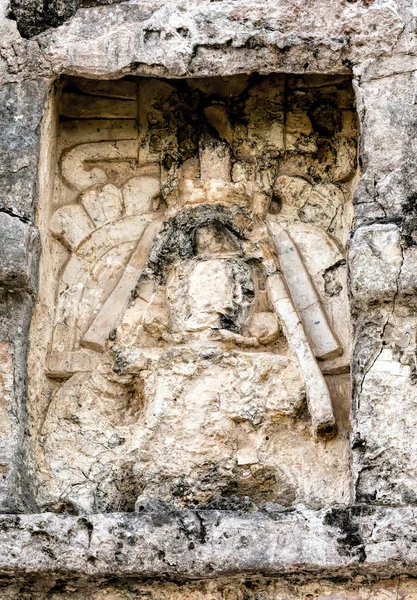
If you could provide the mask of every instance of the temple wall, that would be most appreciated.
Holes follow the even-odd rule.
[[[0,568],[3,598],[254,598],[411,596],[416,572],[416,286],[416,8],[411,0],[288,2],[161,2],[74,0],[70,1],[0,0],[0,492]]]

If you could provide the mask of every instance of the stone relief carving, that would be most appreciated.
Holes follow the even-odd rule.
[[[326,499],[326,479],[340,478],[329,493],[341,502],[348,488],[345,442],[347,424],[337,422],[337,405],[345,393],[349,356],[349,329],[344,248],[350,219],[349,186],[355,170],[353,110],[342,110],[323,97],[321,84],[287,89],[283,77],[262,78],[252,85],[243,77],[228,80],[189,82],[189,88],[145,80],[139,84],[139,134],[133,121],[129,132],[127,107],[94,91],[82,98],[79,121],[64,121],[61,128],[62,145],[56,180],[55,204],[44,232],[52,251],[56,282],[48,283],[56,301],[49,301],[49,334],[44,344],[44,373],[32,395],[48,397],[37,434],[40,480],[38,496],[42,505],[57,510],[96,511],[110,507],[128,510],[152,497],[180,505],[229,506],[230,502],[257,503],[276,501],[286,505],[300,500],[317,506]],[[86,119],[99,98],[104,134],[96,135],[94,122]],[[31,333],[48,320],[38,307]],[[123,102],[132,103],[133,84],[126,83]],[[346,102],[345,81],[331,87]],[[64,90],[61,112],[78,110],[68,106]]]

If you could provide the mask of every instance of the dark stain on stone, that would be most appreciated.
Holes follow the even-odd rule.
[[[102,6],[120,3],[126,0],[11,0],[8,18],[17,22],[17,27],[20,34],[23,38],[30,38],[39,34],[52,27],[54,28],[59,26],[73,17],[79,8],[85,8]]]
[[[0,532],[6,532],[10,529],[18,529],[20,526],[20,521],[21,521],[20,517],[16,516],[12,515],[14,516],[3,516],[0,521]]]
[[[3,207],[1,208],[0,209],[0,213],[3,213],[15,218],[19,219],[22,223],[29,224],[33,225],[33,222],[28,218],[22,215],[15,212],[13,208]]]
[[[251,36],[246,41],[243,47],[247,49],[256,50],[262,49],[266,47],[266,45],[261,41]]]
[[[346,260],[343,259],[338,261],[334,264],[327,268],[323,273],[324,285],[325,291],[328,296],[332,297],[340,295],[341,291],[343,290],[343,286],[339,279],[339,274],[338,270],[346,265]]]
[[[49,594],[66,592],[68,587],[68,581],[67,581],[63,579],[57,579],[54,586],[49,590]]]
[[[405,247],[417,246],[417,227],[416,223],[417,209],[417,193],[413,193],[408,196],[406,200],[402,205],[402,221],[401,230],[403,243]]]
[[[308,111],[308,115],[312,123],[314,130],[324,137],[331,137],[341,130],[341,118],[340,111],[330,100],[324,99],[320,99],[319,101],[312,105],[311,109]]]
[[[338,529],[341,534],[337,539],[339,547],[340,556],[357,557],[359,563],[363,563],[366,559],[365,547],[361,536],[358,524],[354,522],[352,517],[361,515],[362,507],[351,507],[347,508],[333,508],[327,513],[324,519],[324,524]]]
[[[371,503],[375,502],[377,494],[377,491],[375,490],[372,492],[361,492],[360,489],[361,478],[360,477],[359,482],[357,488],[357,492],[356,497],[359,502],[370,503]]]
[[[80,527],[85,529],[87,533],[88,537],[88,547],[90,547],[91,543],[92,536],[94,528],[93,524],[91,522],[88,518],[84,517],[80,517],[82,518],[78,519],[78,523]]]
[[[361,453],[364,453],[366,449],[366,440],[362,438],[359,434],[356,434],[356,435],[352,442],[352,450],[357,450]]]
[[[172,522],[172,512],[166,512],[168,513],[160,512],[158,513],[152,513],[150,516],[152,523],[153,526],[158,527],[162,527],[166,525],[170,525]]]
[[[54,552],[50,548],[46,547],[42,547],[44,548],[41,548],[41,551],[52,559],[55,560],[56,560],[56,556]]]
[[[112,5],[121,3],[126,1],[124,0],[78,0],[78,4],[79,8],[85,8],[103,6]]]
[[[9,18],[16,20],[18,30],[21,36],[25,38],[30,38],[41,33],[51,27],[57,27],[72,17],[76,13],[78,6],[77,0],[11,0]]]
[[[202,544],[206,543],[207,537],[207,532],[204,520],[198,512],[194,511],[174,511],[177,519],[179,531],[188,539],[193,542],[197,541]]]
[[[196,206],[182,211],[167,221],[161,234],[156,241],[150,254],[149,267],[158,279],[163,279],[168,269],[175,261],[183,260],[193,257],[195,253],[194,245],[196,228],[212,223],[219,223],[228,229],[239,238],[245,229],[250,226],[250,220],[249,213],[242,208],[225,206],[218,204]]]
[[[63,501],[58,501],[52,504],[48,504],[44,507],[46,512],[53,512],[59,514],[64,514],[74,516],[78,516],[79,512],[76,506],[69,500]]]
[[[214,497],[207,502],[200,504],[199,507],[202,510],[211,510],[234,511],[238,511],[249,512],[255,508],[253,503],[249,497],[245,497],[241,498],[237,496],[233,495],[220,495]]]

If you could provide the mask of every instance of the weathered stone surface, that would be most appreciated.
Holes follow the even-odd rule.
[[[41,0],[11,0],[9,18],[14,18],[17,22],[18,30],[23,37],[28,38],[38,34],[48,28],[60,25],[75,14],[77,8],[77,4],[76,0],[54,0],[46,3]]]
[[[321,72],[333,73],[348,72],[350,66],[380,57],[391,57],[396,47],[405,54],[413,54],[412,17],[408,3],[387,0],[334,3],[328,0],[316,4],[313,10],[301,0],[277,6],[272,0],[266,3],[253,2],[242,4],[229,0],[216,3],[205,1],[195,3],[154,1],[141,5],[132,0],[119,3],[102,1],[84,4],[101,6],[81,9],[64,25],[41,34],[33,43],[33,53],[39,42],[52,71],[56,73],[68,72],[91,76],[118,77],[124,74],[175,76],[208,76],[255,72]],[[74,10],[75,0],[70,3],[51,2],[48,16],[40,0],[22,3],[15,0],[16,10],[20,15],[21,29],[25,35],[57,23]],[[28,43],[17,39],[17,46],[6,44],[2,53],[6,63],[6,77],[18,77],[25,69],[13,70],[14,55],[20,55]]]
[[[31,294],[3,289],[0,295],[0,345],[1,349],[0,360],[0,389],[2,412],[2,433],[0,437],[0,450],[2,474],[0,480],[0,503],[1,511],[5,513],[15,513],[35,509],[28,479],[28,457],[26,453],[27,443],[25,432],[27,422],[26,401],[26,356],[28,330],[33,307],[33,298]]]
[[[37,171],[40,149],[40,126],[46,100],[47,88],[46,82],[40,80],[8,85],[0,87],[0,209],[5,208],[19,215],[30,219],[34,218],[34,210],[37,199]]]
[[[115,4],[125,0],[50,0],[46,2],[42,0],[11,0],[9,18],[16,19],[18,29],[21,35],[25,38],[29,38],[42,32],[51,27],[56,27],[62,24],[73,16],[79,7],[90,7]]]
[[[0,250],[0,287],[5,287],[11,290],[21,290],[30,292],[34,292],[36,288],[37,268],[37,258],[39,250],[39,238],[38,233],[34,226],[7,212],[0,212],[0,237],[1,241]]]
[[[387,224],[377,224],[360,227],[356,230],[350,248],[350,262],[351,290],[355,303],[363,305],[387,302],[392,302],[398,292],[400,275],[403,262],[403,254],[400,237],[400,231],[397,225],[393,223]]]
[[[7,389],[3,389],[2,402],[8,416],[4,421],[4,427],[9,422],[11,434],[1,436],[0,445],[2,468],[3,472],[0,481],[0,504],[2,512],[14,512],[33,507],[27,477],[27,462],[25,432],[27,421],[25,394],[26,390],[26,362],[27,334],[33,303],[33,296],[36,289],[39,248],[39,238],[36,230],[29,220],[33,217],[37,194],[38,165],[40,149],[40,125],[48,86],[42,81],[5,85],[0,88],[0,311],[0,340],[7,348],[2,355],[1,365],[3,377],[6,378]],[[12,34],[5,28],[5,39]]]
[[[39,153],[39,124],[47,87],[61,73],[108,79],[125,75],[180,77],[203,76],[186,99],[175,100],[166,81],[151,82],[163,105],[168,99],[181,135],[169,135],[159,113],[153,119],[149,150],[140,151],[141,161],[164,148],[164,168],[171,169],[173,155],[183,162],[197,152],[191,131],[204,118],[223,140],[222,152],[215,157],[202,142],[197,153],[205,165],[201,176],[217,200],[226,188],[208,184],[216,173],[223,182],[230,166],[234,185],[248,180],[247,163],[254,148],[266,163],[274,152],[280,155],[282,173],[259,169],[256,184],[266,190],[285,225],[297,222],[290,232],[331,315],[336,339],[349,340],[349,324],[340,308],[340,298],[350,286],[354,329],[353,368],[354,394],[352,484],[359,499],[368,503],[416,504],[416,316],[415,150],[416,64],[415,9],[411,0],[293,2],[186,2],[86,0],[82,2],[13,2],[21,33],[28,36],[49,26],[56,27],[28,40],[19,35],[16,22],[5,17],[8,1],[0,0],[0,77],[2,100],[0,173],[3,179],[0,207],[32,221],[37,200],[37,157]],[[219,573],[224,568],[259,571],[265,564],[277,574],[301,573],[312,566],[312,576],[346,576],[359,572],[374,577],[415,572],[413,509],[375,509],[376,513],[359,517],[352,511],[328,513],[322,526],[311,513],[295,518],[287,538],[271,532],[258,513],[251,513],[233,529],[228,521],[233,537],[221,539],[211,554],[192,538],[182,545],[182,526],[168,520],[159,533],[121,516],[146,537],[129,553],[106,524],[120,518],[95,515],[91,540],[100,562],[86,562],[90,524],[81,517],[35,516],[36,525],[12,520],[3,555],[14,561],[13,572],[57,572],[51,552],[55,552],[64,573],[94,574],[93,569],[123,576],[135,572],[186,578],[195,566],[196,578]],[[14,374],[14,393],[2,386],[13,433],[0,441],[1,460],[11,466],[0,484],[0,505],[4,511],[35,510],[27,479],[25,384],[27,330],[33,299],[27,292],[6,290],[0,298],[0,337],[8,349],[2,359],[7,377]],[[5,598],[133,598],[137,597],[235,599],[294,598],[296,592],[276,583],[232,581],[175,585],[132,583],[63,583],[57,574],[50,583],[41,577],[0,591]],[[353,215],[348,198],[358,178],[343,190],[354,173],[357,131],[354,112],[343,97],[321,99],[319,105],[305,111],[303,93],[281,75],[273,77],[274,110],[265,129],[258,108],[267,105],[271,89],[256,89],[233,116],[254,116],[248,131],[234,130],[225,117],[230,97],[242,93],[255,72],[317,73],[308,83],[309,92],[321,86],[320,77],[333,72],[335,88],[352,69],[362,138],[358,157],[362,172],[355,198],[355,215],[347,281],[344,247]],[[83,206],[95,228],[108,226],[124,210],[134,218],[139,203],[143,214],[159,208],[158,199],[148,196],[142,175],[128,179],[129,164],[112,170],[118,174],[78,200],[76,187],[67,189],[66,204]],[[66,105],[74,120],[62,124],[58,151],[83,143],[136,141],[147,123],[147,107],[116,125],[111,119],[129,104],[108,113],[108,100],[96,102],[92,118],[79,106]],[[370,589],[348,584],[297,589],[298,596],[400,598],[415,594],[414,584],[398,580]],[[89,348],[82,347],[68,357],[50,354],[51,371],[60,376],[93,371],[97,366]],[[282,333],[273,314],[263,308],[245,332],[245,344],[254,338],[272,344]],[[162,292],[143,316],[145,334],[162,345],[168,321]],[[77,84],[65,93],[133,101],[131,81],[117,94],[112,84]],[[183,304],[221,306],[208,294],[202,299],[196,285],[205,279],[180,269],[194,283],[184,297],[174,276],[172,289],[175,306]],[[331,393],[346,394],[346,363],[327,362],[325,376]],[[50,331],[40,326],[33,337],[33,347],[39,344],[40,359],[32,361],[34,372],[45,360]],[[308,463],[325,464],[314,452],[290,457],[296,477]],[[336,239],[328,250],[332,258],[324,272],[314,259],[328,234]],[[37,406],[30,405],[33,422],[41,422],[54,390],[46,389]],[[315,483],[297,499],[334,493],[337,479],[329,478],[318,491]],[[254,448],[249,444],[235,452],[240,467],[253,470]],[[42,190],[42,203],[62,196],[61,183],[52,195],[52,169]],[[190,124],[198,93],[207,95],[217,93],[216,103],[201,108]],[[44,519],[56,540],[29,542],[28,528],[39,541],[40,519]],[[125,343],[130,338],[137,313],[131,310],[120,333]],[[74,416],[57,403],[56,430]],[[280,479],[283,503],[295,502],[294,490]],[[230,408],[240,420],[247,408],[234,401],[232,385]],[[159,552],[159,542],[173,547],[168,567]],[[162,180],[165,199],[177,183],[169,176]],[[10,216],[16,231],[32,231],[31,225]],[[189,202],[201,202],[201,187],[186,192]],[[345,405],[336,417],[349,427],[349,407]],[[35,276],[24,268],[19,285],[27,286]],[[128,472],[119,489],[136,491]],[[213,86],[211,76],[241,75]],[[46,294],[42,306],[53,323],[53,309]],[[195,517],[191,515],[184,535],[194,535]],[[38,214],[41,227],[49,227],[50,213]],[[334,137],[331,147],[316,144],[319,137]],[[70,244],[69,233],[60,228],[54,234]],[[157,273],[165,272],[168,264],[158,255]],[[190,248],[174,235],[170,247]],[[140,299],[149,303],[150,289],[140,289]],[[68,250],[54,242],[60,261]],[[234,147],[233,161],[224,149],[226,142]],[[230,506],[241,507],[243,501],[229,496]],[[339,463],[350,460],[347,451],[337,455]],[[102,172],[102,164],[94,164],[90,176]],[[250,548],[246,546],[242,530],[250,531]],[[168,420],[165,437],[169,446],[172,431]],[[137,507],[155,502],[140,496]],[[62,274],[57,267],[48,276],[55,280]],[[137,406],[125,414],[135,422]],[[265,561],[250,554],[258,546]],[[138,570],[142,550],[148,562]],[[299,545],[286,564],[286,552]],[[230,330],[219,342],[230,344]],[[315,535],[306,541],[304,526]],[[101,526],[102,545],[94,539]],[[88,182],[83,165],[77,172]],[[44,243],[43,251],[47,257],[52,250]],[[144,369],[138,356],[132,364]],[[173,431],[183,424],[181,414]],[[117,368],[125,368],[122,355]],[[52,157],[55,145],[47,143]],[[312,225],[321,230],[312,236]],[[216,528],[205,521],[210,533]],[[285,96],[291,86],[296,93]],[[86,135],[80,142],[80,127]]]
[[[26,386],[26,357],[27,333],[37,280],[37,262],[39,250],[39,237],[36,229],[29,223],[4,211],[0,211],[0,407],[0,506],[2,512],[13,512],[22,510],[30,504],[30,494],[26,474],[26,444],[24,437],[26,418],[25,396]]]
[[[417,180],[417,168],[413,158],[416,146],[415,135],[415,120],[416,106],[415,101],[416,85],[414,72],[397,73],[390,76],[389,72],[375,75],[375,79],[362,82],[359,68],[357,89],[358,109],[362,118],[361,133],[361,151],[364,173],[355,195],[355,213],[357,226],[377,220],[388,220],[396,219],[404,225],[405,234],[414,220],[415,202],[415,191]],[[380,69],[384,63],[376,61],[370,64],[368,68]]]
[[[139,515],[122,513],[77,517],[44,513],[39,515],[1,516],[0,521],[0,574],[16,576],[37,574],[40,569],[50,577],[103,577],[173,578],[178,580],[209,579],[231,576],[252,576],[260,573],[269,577],[296,576],[297,582],[316,577],[328,578],[364,576],[375,579],[382,571],[386,578],[406,572],[413,576],[416,572],[416,517],[414,508],[388,508],[361,506],[314,511],[284,511],[277,506],[269,505],[267,511],[243,513],[224,511],[200,511],[146,512]]]
[[[137,600],[137,598],[148,598],[152,600],[283,600],[301,600],[305,598],[341,600],[376,598],[390,600],[394,600],[399,597],[412,600],[416,589],[415,580],[401,577],[373,582],[356,580],[312,581],[306,583],[291,579],[270,578],[261,576],[249,577],[219,578],[215,580],[199,580],[191,582],[172,582],[150,581],[144,582],[133,578],[121,579],[107,583],[81,580],[72,578],[68,580],[58,577],[49,576],[35,580],[29,578],[16,578],[12,585],[4,581],[0,584],[4,600],[20,600],[27,595],[33,600],[62,600],[66,599],[77,600],[115,600]]]
[[[417,469],[414,446],[414,418],[416,398],[416,338],[415,305],[416,282],[415,271],[415,221],[416,201],[415,120],[416,116],[414,58],[404,59],[404,73],[397,71],[401,57],[393,57],[386,62],[372,61],[358,68],[357,96],[361,125],[361,150],[364,172],[354,197],[356,230],[353,235],[349,258],[350,266],[352,301],[356,331],[354,347],[355,415],[353,440],[354,476],[358,501],[414,504],[417,490],[415,483]]]
[[[273,76],[211,82],[189,79],[185,82],[138,79],[136,100],[120,97],[132,91],[132,78],[107,86],[67,79],[58,109],[66,126],[57,128],[57,163],[54,194],[39,207],[44,255],[41,265],[41,292],[32,326],[29,365],[30,408],[36,495],[42,509],[60,510],[64,506],[86,513],[119,509],[132,510],[138,496],[182,506],[222,507],[277,501],[288,507],[301,502],[313,507],[349,502],[348,430],[349,392],[349,331],[345,250],[351,215],[351,182],[356,173],[356,128],[352,92],[347,79]],[[121,128],[128,139],[89,141],[92,116],[115,122],[130,119],[138,112],[140,130]],[[103,136],[117,129],[116,124],[99,130]],[[225,89],[235,92],[220,102]]]
[[[177,2],[149,3],[142,7],[134,2],[95,9],[93,20],[86,11],[79,11],[71,21],[64,34],[66,48],[61,44],[57,53],[57,32],[47,32],[41,42],[51,60],[68,70],[92,75],[104,69],[113,76],[129,71],[142,74],[177,75],[226,75],[251,71],[269,72],[276,71],[304,72],[315,71],[339,72],[345,70],[347,61],[356,62],[390,53],[397,42],[405,24],[399,7],[394,2],[358,3],[354,5],[346,2],[336,9],[332,2],[320,2],[313,12],[303,1],[286,3],[277,7],[275,3],[237,4],[229,0],[220,4],[206,2],[177,4]],[[107,50],[110,46],[116,49],[111,59]],[[327,24],[325,30],[320,26],[322,22]]]
[[[13,411],[15,404],[14,358],[13,353],[13,347],[10,342],[0,341],[0,479],[3,485],[0,485],[0,504],[3,506],[11,503],[7,497],[10,492],[10,476],[14,459],[15,441],[14,437],[15,431],[15,415],[13,415]]]

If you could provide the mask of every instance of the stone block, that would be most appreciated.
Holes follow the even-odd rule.
[[[12,343],[4,340],[0,340],[0,508],[1,512],[14,512],[19,504],[18,493],[20,488],[17,484],[16,469],[18,460],[16,455],[18,435],[18,425],[16,415],[15,363],[16,358]],[[0,311],[4,307],[0,305]]]
[[[366,81],[357,86],[357,97],[361,119],[361,154],[364,174],[355,194],[355,208],[356,226],[372,222],[375,218],[389,220],[395,219],[399,221],[409,218],[416,219],[415,192],[417,184],[417,170],[414,158],[417,151],[417,139],[415,133],[415,109],[414,100],[416,87],[413,73],[409,72],[386,75],[380,62],[380,68],[384,74],[380,77]]]
[[[40,126],[46,99],[47,85],[45,81],[39,79],[35,81],[26,81],[22,83],[6,85],[0,88],[0,208],[7,208],[29,219],[33,219],[37,196],[37,173],[40,143]]]
[[[25,222],[14,216],[5,212],[0,212],[0,287],[5,287],[11,290],[33,292],[36,288],[37,264],[39,249],[39,241],[38,232],[32,224]]]
[[[375,224],[357,229],[352,240],[350,248],[350,267],[351,291],[355,304],[379,303],[392,301],[398,290],[398,282],[403,259],[399,228],[394,224]]]

